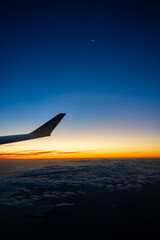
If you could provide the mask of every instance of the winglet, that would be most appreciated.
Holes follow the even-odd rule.
[[[38,137],[50,136],[52,131],[55,129],[58,124],[66,114],[65,113],[61,113],[59,114],[44,124],[32,132],[30,133],[33,134]]]

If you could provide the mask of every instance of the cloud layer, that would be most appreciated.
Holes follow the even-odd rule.
[[[19,224],[22,223],[26,227],[26,220],[29,216],[35,219],[34,224],[42,220],[45,213],[51,210],[62,207],[74,207],[76,203],[75,200],[81,196],[85,197],[91,190],[102,189],[109,192],[117,191],[143,191],[144,188],[149,185],[160,181],[160,166],[158,160],[109,160],[105,159],[101,160],[76,161],[69,165],[52,165],[38,169],[19,172],[11,176],[7,176],[0,181],[0,207],[1,223],[8,222],[11,224],[15,221],[15,215]],[[31,220],[28,224],[32,224]]]
[[[109,191],[120,191],[128,189],[142,190],[145,185],[153,183],[160,180],[160,168],[157,160],[152,161],[128,160],[104,160],[95,161],[93,160],[79,162],[76,166],[66,166],[60,165],[43,167],[43,168],[26,171],[23,171],[14,175],[3,178],[0,184],[0,201],[4,204],[13,204],[28,203],[33,204],[38,201],[48,199],[56,199],[70,195],[77,195],[80,191],[86,194],[85,189],[90,186],[98,188],[103,188]]]

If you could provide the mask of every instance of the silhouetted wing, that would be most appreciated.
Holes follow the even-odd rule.
[[[32,132],[31,133],[18,135],[4,136],[0,137],[0,144],[5,144],[15,142],[27,140],[38,138],[49,136],[51,135],[51,133],[56,127],[65,115],[65,113],[61,113],[59,114],[41,126]]]

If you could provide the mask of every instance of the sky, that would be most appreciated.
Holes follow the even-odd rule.
[[[14,1],[5,0],[0,3],[0,17],[1,23],[0,46],[0,85],[1,90],[0,101],[0,136],[25,133],[32,131],[59,113],[65,112],[66,116],[52,134],[53,137],[3,145],[0,146],[0,158],[48,158],[113,157],[160,157],[160,59],[160,33],[159,29],[160,19],[160,3],[156,1],[138,1],[134,0],[126,1],[110,0],[74,1],[34,0]]]

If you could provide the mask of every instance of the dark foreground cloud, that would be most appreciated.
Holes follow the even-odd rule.
[[[86,187],[104,188],[108,191],[120,191],[128,189],[142,190],[145,185],[153,183],[160,180],[160,168],[158,160],[151,161],[129,160],[112,160],[104,160],[94,161],[82,161],[76,166],[66,166],[60,165],[43,167],[43,168],[26,171],[21,172],[11,176],[5,177],[1,179],[0,188],[0,198],[1,204],[12,204],[24,202],[28,203],[29,202],[33,204],[38,201],[46,199],[56,199],[69,196],[75,196],[80,193],[87,194],[85,191]]]
[[[0,187],[0,220],[2,224],[2,230],[6,223],[11,225],[16,223],[22,225],[24,229],[33,226],[33,225],[43,221],[43,218],[46,213],[61,207],[66,208],[76,206],[76,200],[83,196],[84,198],[91,193],[89,192],[98,189],[102,189],[106,192],[138,191],[142,191],[145,187],[155,183],[160,182],[160,166],[158,160],[109,160],[105,159],[103,160],[78,161],[76,165],[53,165],[34,170],[24,171],[8,176],[1,178]],[[28,218],[37,219],[34,221],[29,221]]]

